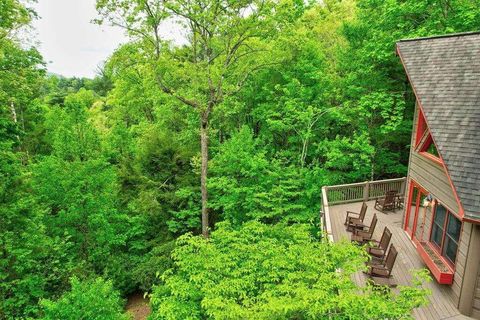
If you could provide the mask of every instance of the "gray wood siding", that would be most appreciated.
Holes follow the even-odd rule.
[[[413,124],[411,142],[408,176],[417,182],[453,212],[458,213],[459,209],[454,192],[450,184],[448,176],[444,167],[437,163],[425,157],[414,151],[416,131],[416,126],[419,114],[419,107],[416,105]]]
[[[445,170],[441,165],[415,152],[412,151],[410,163],[410,177],[417,182],[429,192],[440,202],[453,212],[458,214],[459,208],[456,199]]]
[[[416,126],[419,110],[416,106],[414,117],[414,124],[412,133],[408,174],[408,181],[410,186],[410,178],[418,183],[430,193],[440,202],[451,211],[455,213],[459,213],[459,207],[457,202],[446,171],[444,167],[436,162],[429,159],[418,153],[414,150],[416,131]],[[468,250],[472,225],[469,223],[464,223],[460,239],[455,268],[454,281],[452,285],[447,287],[447,292],[454,304],[458,307]],[[425,221],[423,221],[423,210],[419,214],[416,229],[416,237],[429,241],[433,215],[432,209],[428,208],[425,217]],[[480,283],[477,292],[479,295],[479,300],[476,302],[479,308],[478,311],[480,315]],[[422,227],[424,228],[423,233],[421,237]],[[407,197],[409,192],[407,188]]]
[[[480,273],[478,273],[477,277],[477,281],[475,293],[473,301],[473,308],[471,316],[477,319],[480,319]]]
[[[471,316],[472,317],[476,319],[480,319],[480,274],[477,280],[477,284],[474,298],[473,303],[473,307],[472,311]]]
[[[467,222],[463,223],[462,231],[459,242],[456,261],[455,266],[454,281],[451,287],[453,292],[455,301],[458,306],[458,300],[461,295],[461,289],[463,284],[464,274],[467,257],[468,250],[470,243],[470,239],[472,228],[472,224]]]
[[[465,265],[464,269],[466,270],[468,264],[469,266],[468,273],[461,274],[463,281],[464,279],[463,287],[465,291],[461,296],[460,300],[471,301],[471,310],[470,316],[476,319],[480,319],[480,270],[479,265],[480,235],[480,228],[478,225],[474,225],[470,223],[464,222],[463,227],[464,230],[463,235],[466,239],[468,235],[469,241],[465,250],[469,249],[464,258],[462,253],[462,255]],[[463,250],[459,250],[459,254]],[[457,263],[459,261],[457,257]],[[473,288],[470,286],[473,285]]]

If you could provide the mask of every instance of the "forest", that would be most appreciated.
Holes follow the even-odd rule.
[[[404,176],[406,172],[415,98],[394,49],[399,39],[480,30],[480,4],[478,0],[96,0],[97,22],[123,29],[130,39],[110,56],[94,79],[68,78],[48,72],[43,58],[31,38],[31,22],[38,17],[28,0],[0,0],[0,319],[131,319],[124,309],[126,298],[137,291],[149,298],[152,319],[407,319],[412,309],[427,303],[428,292],[420,285],[427,280],[423,271],[416,273],[413,285],[394,292],[356,287],[349,276],[362,269],[367,258],[363,249],[348,243],[328,243],[321,232],[319,219],[321,186]],[[178,45],[163,38],[160,31],[166,20],[183,31],[185,42]]]

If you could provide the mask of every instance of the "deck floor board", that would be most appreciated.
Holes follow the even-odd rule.
[[[391,243],[395,245],[399,253],[394,267],[392,272],[394,281],[399,285],[407,285],[411,284],[412,277],[411,270],[418,269],[426,267],[416,250],[414,245],[407,234],[402,227],[402,222],[403,210],[398,210],[394,212],[386,214],[374,209],[374,201],[368,201],[368,208],[365,220],[367,224],[370,223],[374,213],[377,213],[378,221],[374,234],[374,239],[380,239],[381,235],[385,226],[388,226],[392,233],[392,238]],[[429,297],[430,302],[427,306],[415,309],[412,313],[415,319],[435,320],[450,319],[473,319],[460,314],[453,302],[449,290],[445,285],[440,285],[433,278],[432,281],[424,285],[430,289],[432,293]],[[335,242],[343,240],[350,240],[351,233],[346,231],[344,224],[347,210],[357,212],[361,209],[361,203],[350,203],[346,204],[334,205],[329,207],[333,237]],[[354,275],[354,280],[359,286],[364,286],[367,278],[361,271]]]

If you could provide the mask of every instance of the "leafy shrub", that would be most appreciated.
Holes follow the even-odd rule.
[[[351,279],[351,275],[363,268],[366,257],[363,249],[348,243],[329,243],[316,241],[308,231],[308,225],[299,224],[288,226],[281,224],[270,226],[251,220],[238,229],[227,222],[220,223],[209,239],[189,234],[180,237],[173,252],[174,267],[163,275],[163,283],[155,287],[152,297],[153,312],[151,319],[301,319],[396,319],[408,317],[412,309],[426,303],[427,290],[423,289],[419,280],[413,287],[401,287],[399,293],[378,291],[369,286],[360,289]]]
[[[171,241],[159,245],[153,248],[149,253],[145,255],[144,259],[133,269],[132,274],[137,283],[138,288],[143,291],[150,291],[155,284],[158,284],[160,275],[168,269],[172,267],[173,262],[170,256],[175,244],[175,241]]]
[[[218,154],[211,160],[211,170],[212,176],[209,181],[210,195],[210,206],[222,213],[222,218],[236,224],[255,219],[259,220],[265,223],[294,222],[311,223],[318,215],[317,208],[310,206],[309,195],[304,191],[312,186],[306,186],[306,178],[307,170],[291,165],[279,159],[269,159],[264,151],[258,145],[248,127],[244,127],[230,139],[220,146]],[[316,197],[315,202],[319,203]]]
[[[42,320],[117,320],[128,319],[127,315],[123,314],[122,304],[119,294],[113,288],[112,283],[101,278],[97,278],[93,280],[80,281],[75,277],[71,279],[71,290],[62,295],[57,301],[46,300],[42,300],[41,303],[44,313]]]

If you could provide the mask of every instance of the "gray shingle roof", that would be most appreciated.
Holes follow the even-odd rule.
[[[397,42],[397,49],[416,94],[418,100],[423,108],[426,120],[439,152],[444,161],[465,212],[465,216],[476,219],[480,219],[480,33],[468,33],[445,36],[407,40]]]

